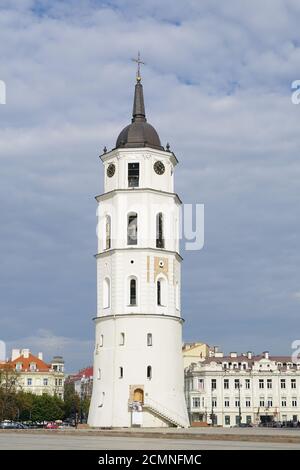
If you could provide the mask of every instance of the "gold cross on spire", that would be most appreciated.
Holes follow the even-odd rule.
[[[137,82],[140,82],[141,80],[140,66],[141,64],[145,65],[145,62],[142,61],[140,56],[140,52],[138,50],[138,57],[136,58],[134,58],[131,60],[137,63],[137,72],[136,76]]]

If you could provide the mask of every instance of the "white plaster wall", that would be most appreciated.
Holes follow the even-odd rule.
[[[100,335],[103,335],[103,346],[95,349],[94,366],[94,386],[89,419],[89,425],[107,427],[111,426],[120,427],[131,425],[131,413],[128,407],[130,385],[144,385],[145,398],[149,397],[174,416],[180,415],[182,420],[188,425],[188,420],[183,391],[184,383],[181,344],[182,327],[180,320],[166,317],[142,316],[132,316],[108,318],[96,320],[96,346],[99,341]],[[143,410],[144,420],[143,426],[165,426],[166,422]],[[120,332],[125,333],[125,346],[119,346]],[[147,347],[147,333],[152,333],[153,345]],[[147,379],[147,365],[152,366],[152,380]],[[124,372],[123,378],[119,379],[119,369],[122,365]],[[101,372],[101,379],[97,379],[99,368]]]
[[[150,190],[130,189],[123,191],[118,191],[104,195],[99,198],[98,217],[98,252],[106,251],[106,239],[105,234],[106,220],[106,216],[110,216],[111,220],[111,248],[127,248],[127,228],[128,214],[134,212],[138,214],[138,230],[137,245],[129,246],[132,248],[156,248],[156,215],[162,211],[164,223],[164,230],[165,250],[175,251],[179,252],[179,231],[180,203],[174,194],[155,192]]]
[[[184,426],[189,426],[183,388],[182,329],[180,314],[180,300],[176,303],[176,283],[180,293],[179,218],[181,201],[174,193],[174,178],[173,171],[177,161],[172,153],[147,149],[117,149],[101,157],[105,167],[105,194],[98,196],[98,232],[99,236],[97,260],[97,308],[93,391],[89,416],[90,426],[111,427],[124,427],[131,426],[131,411],[128,407],[129,391],[131,385],[143,385],[146,399],[150,399],[173,418],[177,417]],[[136,212],[138,216],[138,244],[133,246],[127,246],[127,221],[129,212]],[[129,162],[140,162],[139,188],[128,188],[127,166]],[[164,276],[167,286],[167,298],[164,307],[157,305],[156,284],[158,274]],[[156,216],[161,211],[164,216],[164,249],[156,249]],[[169,426],[170,423],[143,408],[143,426]],[[129,306],[129,276],[135,276],[138,281],[138,299],[137,306]],[[103,282],[105,278],[110,280],[111,291],[109,307],[103,309]],[[105,235],[106,215],[111,217],[111,247],[106,250]],[[157,175],[152,167],[157,159],[163,161],[166,169],[164,175]],[[106,177],[106,169],[111,162],[116,165],[115,175],[111,178]],[[153,333],[153,346],[147,346],[147,333]],[[152,367],[152,380],[147,379],[147,365]],[[119,342],[121,332],[125,334],[125,343],[122,347]],[[158,268],[154,261],[164,260],[164,266]],[[123,366],[124,378],[119,377],[119,368]]]
[[[160,314],[180,316],[180,304],[176,305],[176,282],[180,287],[180,259],[172,253],[168,253],[161,251],[161,257],[157,251],[149,250],[131,250],[118,250],[106,253],[97,258],[97,316],[116,314],[141,313]],[[168,278],[163,272],[163,267],[160,274],[165,278],[167,294],[167,301],[165,306],[157,306],[156,283],[157,277],[155,277],[154,266],[154,258],[156,257],[168,263]],[[129,279],[134,276],[137,280],[137,306],[129,306]],[[110,304],[109,308],[104,308],[103,303],[103,298],[104,280],[109,278],[111,289]],[[147,261],[149,256],[149,276],[148,278]]]
[[[104,191],[107,192],[117,189],[124,189],[128,188],[128,172],[127,174],[128,163],[140,162],[140,175],[139,188],[151,188],[163,191],[170,192],[174,192],[174,168],[177,163],[176,159],[172,153],[148,148],[136,149],[117,149],[101,157],[104,163],[105,178],[104,181]],[[162,175],[157,175],[153,169],[153,165],[158,160],[163,162],[165,166],[165,173]],[[109,178],[106,173],[106,169],[110,163],[114,163],[117,168],[113,177]]]

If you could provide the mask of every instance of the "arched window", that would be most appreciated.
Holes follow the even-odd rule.
[[[137,233],[138,229],[137,224],[137,220],[138,218],[137,213],[130,213],[129,215],[128,213],[127,228],[127,244],[130,245],[137,245]]]
[[[129,302],[130,306],[134,306],[137,305],[137,282],[135,278],[131,278],[130,281],[129,290]]]
[[[104,339],[103,334],[100,335],[99,346],[102,347],[103,347]]]
[[[147,346],[152,346],[152,333],[148,333],[147,336]]]
[[[123,332],[121,332],[120,335],[119,345],[122,346],[126,345],[125,344],[125,333]]]
[[[110,249],[111,247],[111,217],[108,215],[107,214],[105,221],[105,234],[106,240],[105,247],[106,249]]]
[[[120,367],[119,370],[119,378],[123,378],[123,367]]]
[[[163,221],[163,215],[161,212],[156,215],[156,247],[159,248],[164,248],[165,245],[164,240]]]
[[[134,390],[133,399],[133,401],[136,401],[142,403],[144,402],[144,393],[143,389],[138,388]]]
[[[109,308],[110,306],[110,280],[109,278],[105,278],[103,282],[103,308]]]
[[[147,379],[151,380],[152,376],[152,368],[151,366],[147,366]]]
[[[101,380],[101,369],[99,368],[97,372],[97,379],[100,380]]]
[[[166,280],[163,278],[159,278],[157,281],[156,289],[157,297],[157,305],[160,306],[166,306],[167,302],[167,298],[166,287],[167,289]]]

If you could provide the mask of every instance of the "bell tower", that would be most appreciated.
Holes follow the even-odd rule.
[[[100,157],[104,166],[104,193],[96,198],[98,205],[98,252],[96,256],[97,266],[97,315],[95,319],[94,382],[88,422],[91,427],[130,427],[136,425],[144,427],[176,426],[183,427],[189,426],[184,395],[184,380],[182,350],[182,322],[180,306],[180,276],[182,259],[179,253],[179,215],[181,202],[174,190],[174,172],[177,162],[176,156],[169,149],[162,146],[157,131],[147,122],[140,73],[138,72],[134,96],[132,122],[122,130],[117,139],[115,148]]]

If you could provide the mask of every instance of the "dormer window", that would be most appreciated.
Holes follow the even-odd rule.
[[[36,363],[30,363],[30,371],[35,371],[36,369]]]
[[[17,363],[15,369],[16,367],[17,372],[18,371],[22,370],[22,363]]]

